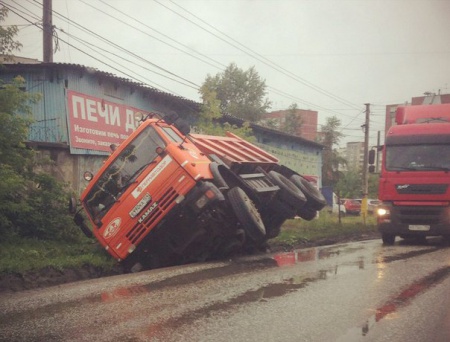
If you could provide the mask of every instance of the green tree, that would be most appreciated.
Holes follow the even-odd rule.
[[[200,92],[201,93],[202,101],[200,116],[198,123],[204,130],[208,130],[214,126],[214,122],[222,116],[220,106],[220,100],[217,99],[217,95],[216,91],[210,89],[203,85]]]
[[[298,113],[298,107],[296,103],[293,103],[289,108],[287,113],[285,117],[285,120],[283,125],[282,130],[288,134],[297,135],[299,130],[301,127],[302,123],[302,119]]]
[[[66,187],[48,174],[37,171],[41,165],[35,164],[35,153],[25,145],[32,120],[31,104],[39,101],[41,95],[27,93],[22,90],[25,86],[25,80],[19,76],[7,83],[0,81],[0,235],[3,239],[9,236],[29,237],[45,239],[78,239],[82,236],[74,224],[66,208],[68,196]],[[20,47],[20,43],[14,41],[14,35],[18,32],[13,26],[6,29],[0,26],[0,38],[3,53],[11,54],[13,50]],[[0,11],[0,22],[4,20],[7,12],[3,7]]]
[[[233,62],[221,73],[219,73],[214,76],[208,75],[205,80],[200,90],[202,97],[209,94],[215,93],[217,98],[220,102],[220,109],[221,113],[225,113],[252,122],[258,121],[270,106],[269,100],[264,98],[267,94],[265,81],[259,76],[254,67],[252,67],[245,71],[239,68]]]
[[[337,183],[339,176],[339,165],[345,164],[346,160],[340,156],[334,146],[339,144],[340,140],[344,135],[338,130],[342,122],[337,117],[333,116],[326,119],[326,123],[322,126],[319,141],[321,143],[326,147],[323,152],[322,175],[322,184],[325,186],[332,186]]]
[[[368,198],[375,199],[379,198],[378,197],[379,185],[379,175],[377,174],[369,174],[368,183],[369,183],[368,192]]]
[[[225,136],[227,131],[231,132],[248,141],[255,141],[256,139],[253,134],[253,132],[249,122],[246,122],[240,127],[225,122],[225,124],[220,124],[219,120],[222,116],[220,106],[221,101],[217,99],[216,92],[203,85],[201,92],[203,101],[197,126],[194,130],[199,133],[212,135]]]
[[[339,178],[335,186],[335,192],[339,192],[341,198],[361,198],[361,173],[357,170],[350,170],[348,171],[339,173]]]
[[[13,25],[13,26],[4,27],[0,25],[0,55],[5,55],[9,60],[15,50],[19,50],[23,45],[19,42],[14,40],[14,37],[18,34],[18,30],[17,26]],[[8,16],[8,11],[6,7],[2,6],[0,9],[0,23],[6,20],[7,14]]]
[[[75,226],[67,210],[68,192],[66,186],[47,173],[37,171],[43,167],[45,162],[35,163],[35,153],[24,144],[28,137],[28,131],[32,122],[30,104],[39,100],[40,94],[30,94],[21,90],[24,85],[24,80],[20,77],[16,77],[10,84],[3,83],[0,90],[0,236],[12,236],[29,237],[43,239],[79,239],[81,235]]]

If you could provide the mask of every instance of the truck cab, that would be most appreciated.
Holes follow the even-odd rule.
[[[450,105],[429,105],[427,106],[417,106],[399,107],[396,120],[398,125],[392,126],[387,134],[383,151],[383,159],[381,172],[379,180],[379,198],[382,202],[377,209],[377,216],[378,228],[385,244],[393,244],[396,236],[407,238],[421,238],[441,235],[450,238],[450,124],[448,120],[450,116]]]

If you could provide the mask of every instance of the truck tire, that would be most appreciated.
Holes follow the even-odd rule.
[[[265,236],[266,232],[264,224],[258,211],[254,204],[242,189],[238,187],[234,187],[228,191],[227,195],[231,206],[238,220],[242,226],[246,233],[248,237],[252,240],[256,242],[260,242]]]
[[[308,207],[303,207],[305,208],[302,208],[297,212],[298,216],[305,220],[310,221],[314,219],[317,215],[317,211]]]
[[[319,211],[325,207],[327,203],[325,198],[321,192],[309,181],[303,177],[296,175],[292,175],[289,180],[296,185],[304,194],[307,200],[307,206],[312,209]]]
[[[269,239],[274,238],[279,235],[282,226],[286,219],[285,217],[276,213],[271,213],[264,220],[263,219],[266,230],[266,239]]]
[[[395,242],[395,235],[391,234],[383,233],[382,236],[382,240],[384,245],[393,245]]]
[[[291,181],[281,174],[275,171],[270,171],[269,176],[275,185],[280,186],[280,194],[278,197],[279,200],[286,205],[292,208],[295,212],[304,206],[307,201],[307,199],[302,191]]]

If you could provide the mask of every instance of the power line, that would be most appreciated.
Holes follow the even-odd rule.
[[[192,21],[176,11],[163,4],[157,0],[153,0],[157,3],[203,30],[211,34],[221,40],[270,67],[298,82],[303,84],[318,92],[336,100],[348,106],[359,110],[360,107],[347,101],[346,100],[327,91],[298,76],[253,50],[216,28],[183,7],[171,0],[169,1],[209,27],[213,29],[229,39],[233,42],[239,45],[237,46]],[[239,47],[239,46],[243,47],[245,50]]]
[[[146,27],[162,35],[166,38],[186,48],[190,49],[190,48],[176,40],[168,36],[140,21],[134,17],[128,15],[102,0],[98,0],[101,2],[116,11],[129,18],[133,20],[133,22],[137,22]],[[82,0],[80,1],[94,9],[122,23],[135,29],[140,32],[145,34],[157,40],[178,50],[191,56],[192,55],[169,44],[143,31],[136,27],[131,25],[116,17],[108,14],[94,6],[91,5]],[[308,103],[308,101],[306,101],[277,89],[267,86],[269,88],[275,93],[284,97],[300,101],[304,103]],[[224,64],[196,51],[195,52],[221,66],[226,67]],[[323,109],[326,111],[331,111],[327,109],[311,103],[308,104],[312,105],[314,107]],[[197,59],[210,65],[210,64],[201,59]],[[336,114],[342,115],[340,112]]]
[[[170,37],[153,28],[139,20],[127,14],[102,0],[97,0],[110,8],[133,20],[133,22],[136,22],[146,27],[168,39],[184,47],[185,48],[190,49],[189,47]],[[195,56],[177,48],[172,45],[165,42],[159,39],[128,23],[116,17],[106,13],[100,9],[90,4],[83,0],[79,0],[82,2],[92,8],[132,28],[155,39],[180,51],[196,58]],[[340,115],[346,116],[346,115],[314,104],[305,100],[299,98],[272,87],[266,86],[274,92],[279,95],[305,103],[328,112],[332,112],[336,113]],[[224,64],[196,51],[195,52],[221,66],[226,67]],[[197,58],[197,59],[210,65],[210,64],[201,59]],[[208,29],[207,32],[212,33]],[[181,15],[184,18],[188,20],[188,19]],[[238,42],[238,44],[243,45]],[[264,57],[260,55],[263,59]],[[182,6],[176,5],[180,7]],[[282,67],[276,66],[280,68]],[[179,15],[178,13],[174,12]]]
[[[132,56],[168,74],[178,78],[196,87],[195,90],[199,87],[198,85],[164,68],[163,68],[156,64],[128,50],[106,38],[81,25],[76,22],[57,12],[54,9],[52,12],[64,20],[75,25],[79,29],[84,31],[91,35],[115,48]],[[39,3],[35,0],[32,0],[36,3]],[[31,0],[26,0],[29,2]]]
[[[146,83],[142,81],[137,78],[126,73],[110,64],[106,63],[105,61],[98,58],[94,56],[66,41],[60,38],[59,39],[67,45],[82,53],[99,62],[124,75],[130,78],[131,79],[135,80],[142,84]],[[23,19],[31,24],[32,24],[31,21],[30,21],[19,13],[14,10],[17,10],[13,7],[9,6],[4,6],[6,7],[12,12]],[[153,82],[150,82],[165,90],[171,92],[176,95],[181,96],[168,89],[161,85],[159,85]],[[37,25],[34,25],[37,27],[42,30],[43,28]]]

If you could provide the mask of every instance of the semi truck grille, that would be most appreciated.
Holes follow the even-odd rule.
[[[420,224],[429,225],[442,223],[445,215],[445,211],[448,208],[442,207],[424,207],[420,208],[416,207],[398,207],[398,220],[403,224]]]
[[[398,194],[445,194],[447,191],[448,185],[446,184],[396,184],[396,189]]]
[[[148,229],[153,226],[156,221],[163,216],[165,212],[174,202],[178,195],[176,191],[171,187],[165,192],[157,202],[157,205],[151,210],[152,206],[155,202],[150,203],[142,212],[144,213],[138,218],[138,221],[134,227],[125,235],[130,241],[131,243],[135,244]]]

